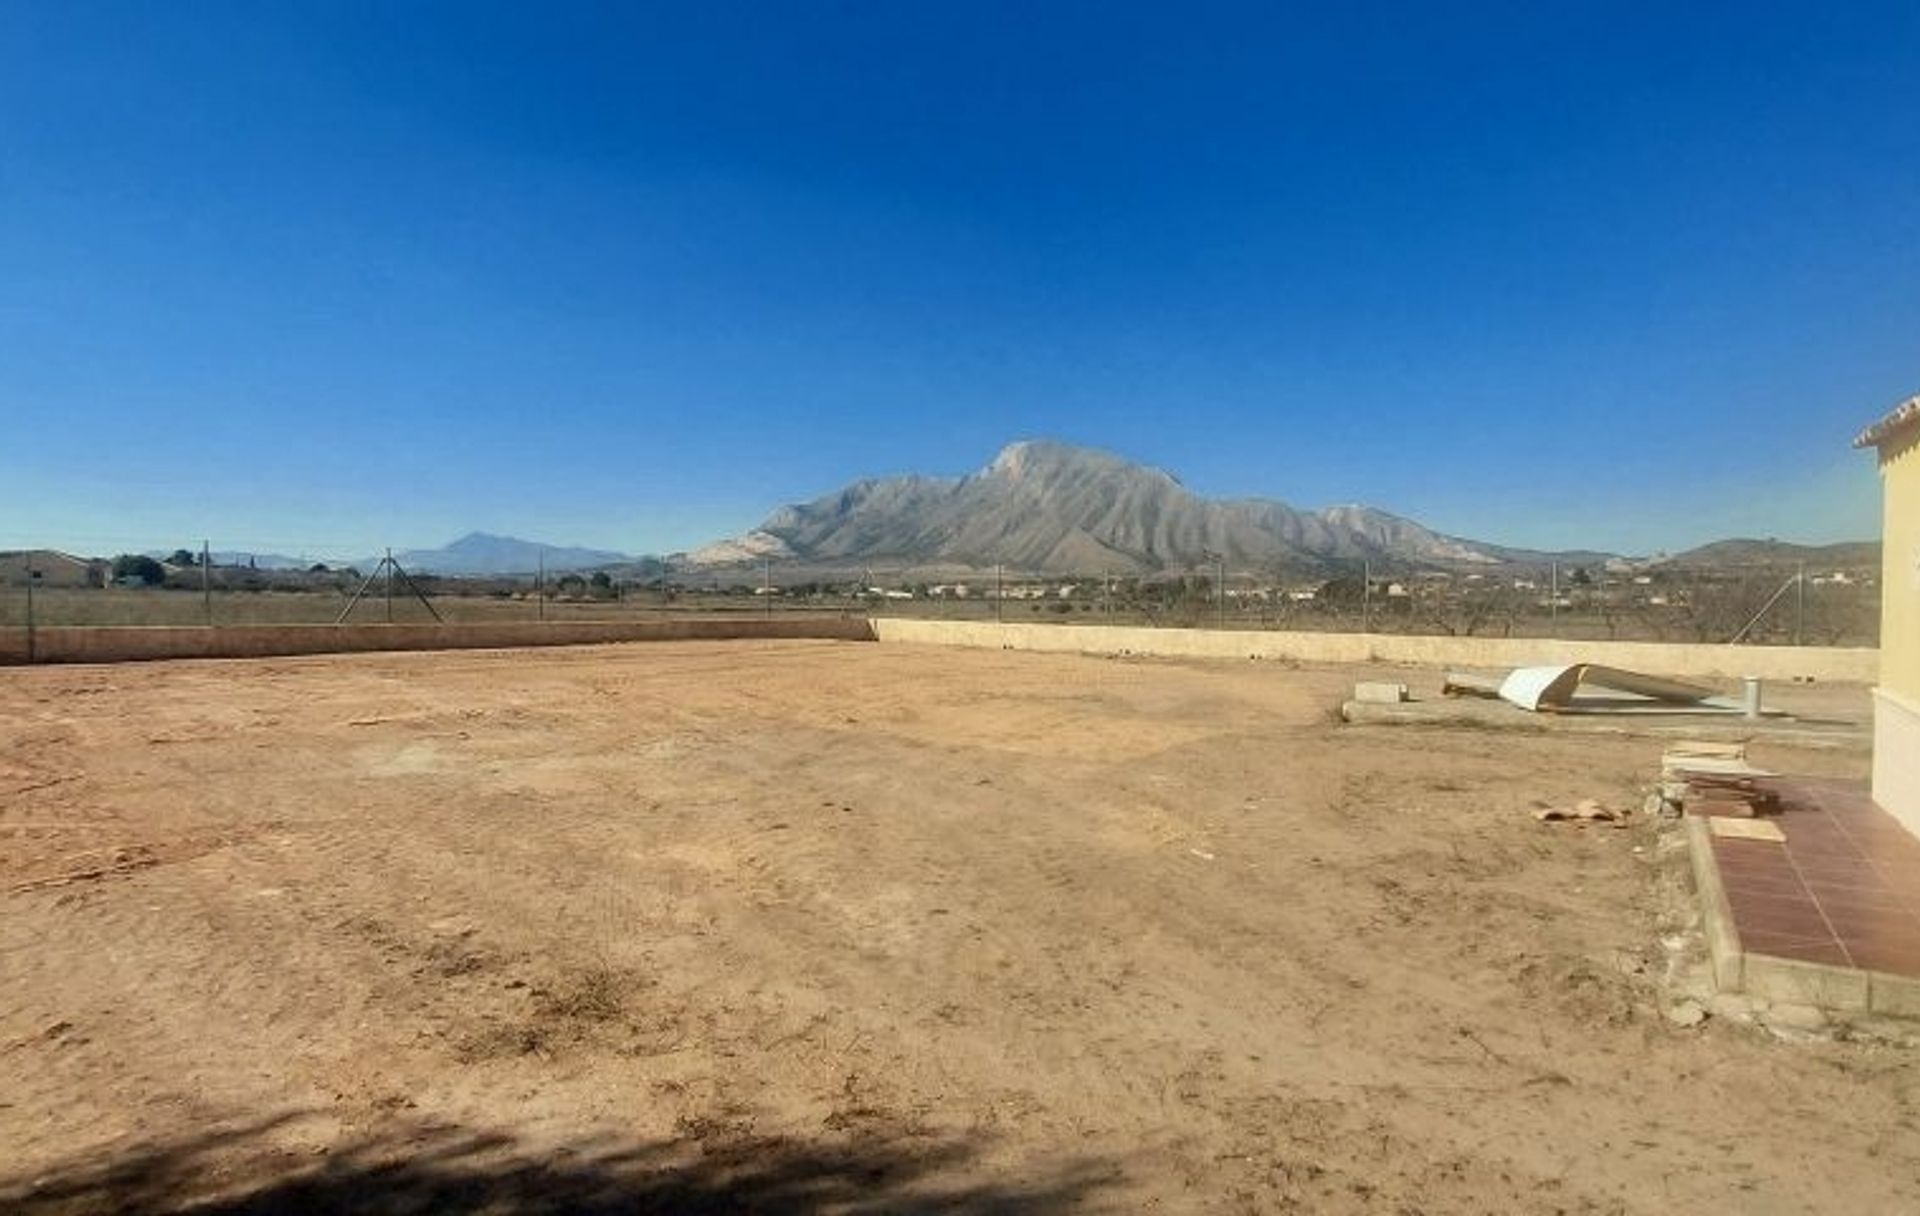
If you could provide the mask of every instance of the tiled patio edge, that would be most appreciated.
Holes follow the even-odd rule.
[[[1720,874],[1706,817],[1687,817],[1684,826],[1716,987],[1721,992],[1743,992],[1772,1001],[1808,1004],[1839,1011],[1865,1012],[1920,1019],[1920,979],[1865,970],[1774,957],[1744,951]]]
[[[1690,815],[1683,820],[1693,874],[1703,916],[1703,926],[1710,954],[1716,989],[1723,992],[1742,992],[1745,980],[1744,959],[1738,932],[1714,854],[1707,819]]]

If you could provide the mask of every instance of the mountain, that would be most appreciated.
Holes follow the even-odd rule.
[[[1342,506],[1304,512],[1272,499],[1210,500],[1191,493],[1171,475],[1100,451],[1040,440],[1013,443],[982,471],[960,478],[909,476],[864,480],[811,502],[783,507],[752,532],[682,555],[681,562],[698,568],[767,560],[826,566],[876,562],[978,570],[1001,564],[1023,571],[1148,573],[1205,566],[1216,553],[1234,568],[1326,569],[1364,559],[1411,565],[1492,565],[1524,554],[1436,533],[1413,521],[1367,506]]]
[[[1843,542],[1821,545],[1805,545],[1769,539],[1734,538],[1703,545],[1665,559],[1674,565],[1729,566],[1790,566],[1802,564],[1824,568],[1843,569],[1880,566],[1881,546],[1879,542]]]
[[[407,571],[443,575],[490,575],[531,574],[543,566],[548,573],[590,569],[634,561],[629,555],[611,551],[548,545],[517,538],[474,531],[437,549],[413,549],[394,554],[396,559]],[[358,563],[360,569],[371,570],[380,560],[379,555]]]

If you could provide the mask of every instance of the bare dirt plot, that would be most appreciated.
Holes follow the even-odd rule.
[[[20,1210],[998,1210],[1444,1212],[1899,1211],[1920,1208],[1920,1068],[1908,1052],[1862,1043],[1783,1044],[1729,1025],[1677,1031],[1658,1013],[1650,835],[1535,824],[1535,800],[1630,800],[1658,765],[1653,740],[1337,726],[1330,711],[1364,673],[783,641],[8,670],[0,682],[0,1205]],[[1853,755],[1769,750],[1756,759],[1811,772],[1860,772]]]

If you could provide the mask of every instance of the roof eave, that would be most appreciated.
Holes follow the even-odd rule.
[[[1884,447],[1887,443],[1909,431],[1920,427],[1920,396],[1915,396],[1901,403],[1885,416],[1862,431],[1853,441],[1854,448]]]

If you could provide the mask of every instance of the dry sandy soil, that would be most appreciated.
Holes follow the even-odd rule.
[[[763,1211],[1888,1212],[1920,1210],[1920,1064],[1908,1050],[1867,1042],[1790,1043],[1720,1021],[1681,1031],[1660,1013],[1660,891],[1673,877],[1650,832],[1536,824],[1529,808],[1590,796],[1636,805],[1661,748],[1647,739],[1337,725],[1331,712],[1361,670],[1141,662],[788,641],[0,671],[0,1206],[13,1211]],[[1861,773],[1857,754],[1771,750],[1759,758],[1805,771]]]

